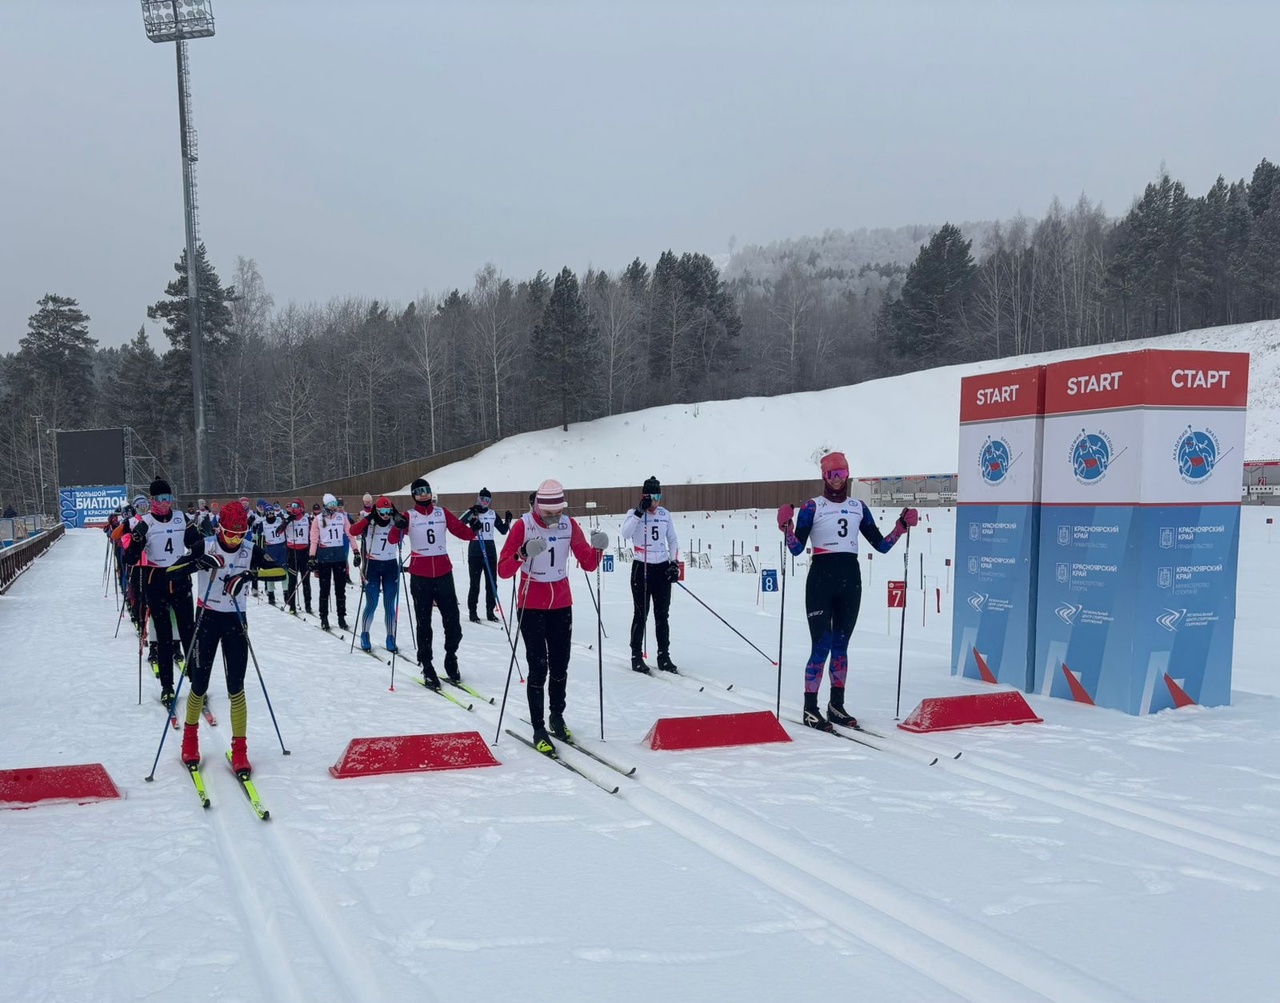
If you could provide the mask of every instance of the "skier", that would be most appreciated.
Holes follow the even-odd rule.
[[[189,653],[192,645],[194,624],[190,577],[183,570],[173,573],[174,567],[181,563],[186,550],[187,521],[184,513],[173,508],[174,499],[169,483],[160,477],[150,483],[149,513],[138,518],[131,532],[126,557],[127,563],[138,564],[145,553],[147,567],[139,569],[149,617],[156,631],[157,651],[162,703],[171,706],[174,695],[173,667],[174,651],[173,626],[170,619],[171,609],[177,623],[183,651]]]
[[[388,498],[380,496],[368,514],[362,515],[350,528],[351,538],[361,541],[357,559],[362,561],[364,584],[364,609],[360,626],[360,647],[367,652],[372,650],[369,632],[380,593],[382,597],[387,651],[395,651],[395,611],[399,588],[398,544],[401,538],[401,531],[393,523],[399,514]]]
[[[439,689],[441,684],[433,666],[431,610],[433,605],[440,608],[444,632],[444,668],[453,683],[461,682],[456,653],[462,636],[459,610],[451,562],[447,552],[447,533],[470,542],[476,535],[452,513],[435,503],[430,484],[421,476],[411,483],[412,508],[396,517],[396,524],[408,538],[410,546],[410,590],[417,619],[416,625],[418,657],[424,681],[430,688]]]
[[[295,497],[285,515],[288,578],[287,582],[288,592],[285,598],[290,613],[297,614],[297,593],[300,587],[303,594],[305,613],[312,614],[309,556],[311,517],[306,513],[302,500]]]
[[[657,667],[662,671],[677,673],[677,668],[669,656],[669,611],[672,586],[679,578],[678,539],[669,511],[661,505],[661,484],[654,475],[644,481],[642,497],[634,509],[626,515],[619,534],[632,542],[634,553],[630,581],[634,608],[630,639],[632,670],[647,674],[651,671],[643,659],[643,644],[649,608],[652,603],[657,643]]]
[[[587,573],[596,568],[609,541],[606,532],[592,530],[589,543],[577,521],[565,514],[566,502],[561,483],[549,478],[537,490],[533,510],[512,524],[498,563],[498,575],[509,579],[520,569],[517,609],[519,629],[525,645],[528,700],[535,748],[549,756],[555,751],[546,727],[562,741],[571,742],[573,737],[564,720],[572,625],[572,597],[568,573],[570,551]],[[544,723],[544,686],[548,688],[549,719]]]
[[[855,728],[858,722],[845,708],[844,696],[848,664],[848,645],[857,620],[862,591],[858,551],[859,532],[879,553],[888,553],[900,537],[918,522],[918,512],[911,508],[903,508],[890,534],[882,535],[869,509],[858,499],[849,497],[849,464],[842,452],[829,452],[821,458],[823,493],[803,504],[797,517],[791,505],[780,506],[777,515],[779,529],[783,532],[788,550],[795,556],[803,552],[807,541],[814,548],[805,589],[806,614],[811,638],[811,651],[805,670],[803,724],[821,730],[832,731],[832,724]],[[828,719],[818,709],[818,693],[829,654],[831,671]]]
[[[247,706],[243,689],[249,651],[244,615],[243,587],[254,579],[279,580],[286,573],[265,555],[261,541],[249,535],[249,514],[242,503],[233,500],[222,506],[219,524],[213,537],[200,538],[194,527],[190,529],[192,555],[184,568],[185,572],[199,571],[197,585],[201,610],[195,653],[189,668],[190,688],[186,699],[181,757],[183,764],[199,765],[198,728],[202,706],[206,697],[217,650],[221,644],[232,726],[232,769],[239,774],[250,774],[251,766],[247,757]]]
[[[469,620],[479,624],[478,603],[480,584],[483,579],[486,598],[486,616],[488,621],[497,622],[499,618],[495,614],[496,600],[496,584],[492,577],[496,572],[497,556],[494,529],[506,536],[513,516],[509,510],[500,518],[491,510],[492,496],[487,488],[482,488],[478,494],[477,501],[461,518],[476,531],[477,539],[468,544],[468,562],[470,578],[468,597]]]
[[[286,568],[288,564],[288,546],[286,540],[288,528],[277,503],[267,503],[259,526],[264,552],[271,561],[280,568]],[[276,605],[275,581],[269,578],[264,584],[268,602],[272,606]]]
[[[335,593],[338,627],[344,631],[350,629],[346,619],[346,566],[350,524],[345,513],[340,511],[338,499],[327,492],[323,497],[324,510],[311,523],[309,568],[317,572],[320,581],[319,604],[321,628],[326,631],[330,630],[329,611],[329,599],[331,587]]]

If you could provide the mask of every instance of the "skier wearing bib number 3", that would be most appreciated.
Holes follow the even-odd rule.
[[[779,528],[784,534],[787,548],[795,556],[803,552],[806,542],[812,546],[813,554],[806,582],[806,611],[812,646],[805,670],[804,725],[821,730],[832,731],[832,724],[856,728],[857,720],[845,709],[844,696],[848,664],[848,645],[858,617],[862,591],[858,553],[859,533],[880,553],[888,553],[903,534],[918,523],[917,510],[904,507],[890,533],[882,536],[869,509],[857,498],[849,498],[849,466],[843,452],[831,452],[822,457],[823,494],[804,503],[797,516],[791,505],[780,506],[777,516]],[[818,709],[818,694],[828,656],[832,667],[827,720]]]

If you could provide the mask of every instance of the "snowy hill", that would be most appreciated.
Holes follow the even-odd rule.
[[[637,484],[652,472],[667,484],[800,479],[815,476],[816,458],[828,449],[842,449],[858,477],[952,472],[957,468],[959,391],[961,377],[1039,363],[1151,348],[1244,351],[1251,353],[1249,405],[1246,434],[1246,459],[1280,458],[1280,320],[1177,333],[1163,337],[946,367],[829,390],[784,396],[663,406],[571,426],[567,433],[557,428],[511,436],[469,459],[435,470],[430,477],[437,492],[471,492],[482,482],[493,490],[525,490],[547,477],[556,477],[569,488]]]

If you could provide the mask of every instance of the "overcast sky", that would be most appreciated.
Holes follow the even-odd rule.
[[[421,293],[466,285],[488,259],[517,279],[564,266],[620,268],[637,255],[650,262],[665,248],[725,254],[732,235],[742,244],[858,227],[1039,215],[1056,193],[1069,203],[1083,190],[1119,214],[1162,165],[1200,195],[1218,175],[1245,177],[1263,156],[1280,160],[1280,4],[1158,0],[889,3],[509,0],[213,0],[218,35],[191,44],[202,236],[225,283],[238,255],[256,259],[276,305],[356,294],[404,302]],[[92,317],[91,332],[104,345],[123,343],[145,322],[145,306],[160,297],[184,242],[173,46],[148,42],[136,0],[0,1],[0,351],[14,350],[44,292],[74,296]]]

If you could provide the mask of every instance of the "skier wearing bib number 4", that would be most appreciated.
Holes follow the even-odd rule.
[[[889,535],[882,535],[869,509],[858,499],[849,497],[849,466],[843,452],[831,452],[822,457],[823,494],[806,502],[797,514],[790,504],[779,507],[777,518],[788,549],[794,556],[802,553],[807,542],[814,548],[805,591],[806,614],[811,638],[811,652],[805,669],[804,724],[820,730],[832,731],[832,724],[856,728],[857,720],[845,710],[844,695],[848,664],[848,645],[858,617],[862,590],[858,552],[858,535],[863,536],[879,553],[888,553],[903,534],[918,523],[917,510],[904,507]],[[818,694],[828,656],[832,668],[827,720],[818,709]]]
[[[456,652],[462,637],[459,608],[451,561],[447,552],[447,533],[470,542],[477,534],[452,513],[436,503],[429,483],[423,477],[412,481],[410,491],[414,504],[408,511],[396,517],[394,524],[408,539],[410,547],[409,581],[416,621],[418,657],[424,681],[429,688],[440,690],[440,681],[433,667],[432,606],[439,606],[444,630],[444,667],[450,682],[461,683]]]
[[[676,673],[678,669],[669,656],[669,613],[672,585],[679,580],[678,555],[678,539],[669,511],[661,505],[661,483],[652,475],[644,482],[642,496],[635,509],[627,514],[621,526],[620,537],[631,541],[634,553],[630,581],[634,609],[630,635],[632,670],[649,675],[650,668],[643,658],[643,645],[649,608],[653,610],[657,648],[657,666],[660,671]]]

